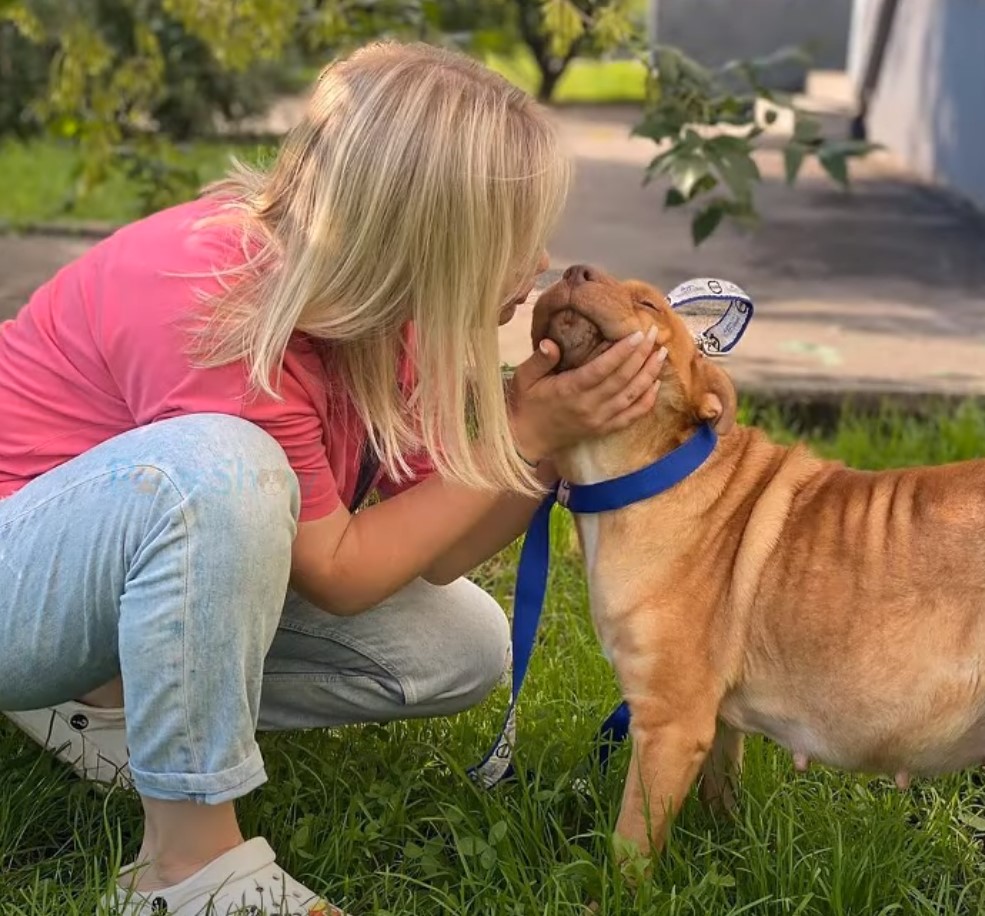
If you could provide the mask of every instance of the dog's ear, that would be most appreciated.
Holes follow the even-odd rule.
[[[693,409],[698,419],[711,423],[718,434],[725,435],[732,429],[736,421],[737,407],[737,397],[735,389],[728,375],[708,358],[698,353],[695,358],[692,376],[693,382]]]

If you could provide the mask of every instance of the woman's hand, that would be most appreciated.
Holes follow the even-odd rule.
[[[654,407],[659,386],[658,378],[666,357],[665,347],[654,353],[656,328],[645,337],[639,332],[623,339],[592,361],[576,369],[554,375],[550,373],[560,360],[560,350],[552,340],[542,340],[539,350],[516,369],[511,385],[510,400],[516,446],[523,458],[532,464],[552,456],[558,451],[589,438],[599,437],[627,427]]]

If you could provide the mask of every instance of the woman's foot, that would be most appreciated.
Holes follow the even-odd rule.
[[[60,760],[70,765],[83,779],[108,785],[132,786],[125,730],[124,710],[120,708],[104,708],[75,701],[35,710],[2,713],[14,724]]]
[[[211,916],[232,916],[237,913],[252,916],[345,916],[341,911],[295,880],[276,864],[274,851],[263,838],[256,838],[232,848],[180,883],[155,891],[138,891],[126,886],[128,874],[136,884],[135,866],[121,873],[116,898],[116,909],[107,907],[112,916],[200,916],[207,913]]]

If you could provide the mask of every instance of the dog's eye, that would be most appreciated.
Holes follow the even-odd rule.
[[[639,300],[639,304],[643,306],[651,309],[655,311],[658,310],[656,304],[651,301],[643,299],[644,300]]]

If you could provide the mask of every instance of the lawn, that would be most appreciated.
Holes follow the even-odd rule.
[[[555,89],[553,104],[593,104],[638,103],[644,101],[646,68],[640,59],[602,58],[576,58],[569,64]],[[521,45],[507,52],[485,52],[480,56],[486,66],[499,73],[530,94],[536,94],[539,78],[536,62],[529,49]],[[298,86],[303,87],[317,76],[320,67],[313,67],[300,71],[297,80]]]
[[[74,202],[70,200],[79,160],[78,152],[72,144],[45,140],[35,140],[25,144],[9,139],[0,142],[0,224],[19,226],[34,222],[67,221],[99,221],[122,223],[140,216],[139,187],[119,173]],[[639,101],[643,97],[645,69],[637,60],[579,60],[572,62],[558,86],[556,101],[561,104]],[[221,175],[232,154],[250,159],[263,153],[256,145],[199,141],[175,149],[171,155],[172,161],[197,169],[200,180],[205,183]],[[521,51],[508,55],[487,55],[486,63],[528,91],[536,89],[536,66],[528,53]]]
[[[557,104],[591,104],[638,103],[644,100],[646,70],[642,62],[636,59],[616,59],[600,60],[580,58],[572,61],[562,76],[555,90],[553,101]],[[508,55],[491,53],[483,58],[487,66],[496,71],[531,94],[537,92],[538,74],[535,62],[529,52],[522,48]]]
[[[567,517],[556,515],[555,561],[542,635],[522,702],[520,728],[521,782],[487,794],[473,788],[461,772],[483,752],[499,725],[505,689],[471,712],[450,719],[262,737],[272,780],[240,806],[246,831],[266,833],[291,870],[359,914],[482,914],[540,916],[581,913],[586,897],[600,900],[603,914],[866,916],[873,914],[973,914],[985,911],[985,871],[980,842],[985,830],[985,791],[976,772],[916,784],[903,794],[887,779],[838,774],[818,768],[796,776],[786,753],[759,739],[750,741],[739,817],[716,823],[689,799],[652,881],[632,893],[613,864],[607,840],[618,806],[627,751],[619,750],[608,773],[589,772],[584,792],[572,786],[595,728],[617,698],[610,670],[598,651],[587,613],[585,588]],[[138,808],[133,799],[118,793],[102,799],[6,727],[0,725],[0,912],[5,916],[91,915],[112,863],[135,853]],[[871,468],[980,456],[985,438],[985,407],[941,411],[925,421],[890,412],[872,421],[845,416],[832,432],[809,436],[820,451]],[[511,549],[482,569],[477,578],[507,604],[517,555]],[[775,411],[749,411],[744,412],[785,440],[796,435],[795,425]]]
[[[139,217],[139,186],[118,172],[70,206],[70,198],[81,157],[74,145],[47,140],[34,140],[27,143],[0,140],[0,223],[8,222],[16,226],[32,222],[59,221],[101,221],[120,223]],[[202,141],[176,148],[169,157],[183,166],[197,168],[202,183],[221,176],[232,154],[248,159],[260,155],[260,149],[254,144],[230,144]]]

